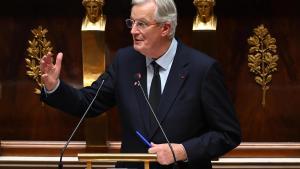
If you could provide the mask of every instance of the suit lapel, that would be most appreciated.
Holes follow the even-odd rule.
[[[156,112],[158,118],[161,124],[162,124],[177,96],[181,88],[188,76],[187,66],[188,64],[187,58],[185,58],[181,52],[181,48],[183,47],[178,45],[177,51],[170,71],[167,80],[164,90],[162,94],[161,101],[159,107],[159,112]],[[156,127],[152,129],[150,129],[150,133],[149,138],[152,138],[158,129],[159,129],[157,124]]]
[[[144,95],[145,94],[147,98],[147,71],[146,66],[145,57],[141,55],[142,56],[138,56],[137,63],[134,65],[136,68],[133,73],[133,78],[137,73],[141,74],[140,83],[145,93],[144,94],[142,90],[139,85],[135,82],[138,80],[134,78],[133,82],[135,85],[135,91],[136,97],[139,107],[138,113],[141,117],[142,118],[136,120],[140,120],[140,119],[144,122],[142,122],[143,126],[140,126],[143,131],[139,131],[145,134],[145,136],[148,136],[149,134],[149,120],[150,116],[149,112],[150,110],[145,97]]]

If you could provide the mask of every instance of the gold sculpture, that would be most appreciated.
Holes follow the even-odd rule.
[[[276,39],[271,37],[271,36],[268,31],[264,26],[265,25],[261,25],[254,29],[254,36],[248,38],[248,44],[250,45],[248,57],[248,65],[250,69],[250,72],[254,73],[256,75],[255,78],[256,83],[257,83],[262,86],[263,95],[262,101],[262,105],[264,108],[266,103],[265,99],[267,90],[271,87],[268,86],[272,79],[272,73],[276,71],[277,71],[277,62],[279,58],[276,52],[277,47],[275,43],[276,43]]]
[[[194,0],[193,2],[197,9],[197,14],[194,19],[193,26],[193,30],[216,30],[217,23],[217,19],[213,12],[213,8],[215,4],[215,1],[213,0]]]
[[[83,79],[83,86],[88,86],[92,84],[105,70],[105,52],[106,54],[105,33],[106,17],[103,15],[102,8],[104,4],[104,0],[83,0],[82,3],[86,10],[86,15],[83,20],[81,29],[82,51],[82,57]],[[107,127],[108,117],[106,113],[103,113],[102,115],[95,118],[91,118],[85,121],[85,134],[86,142],[87,146],[101,146],[106,145],[107,135]]]
[[[106,18],[103,14],[102,8],[104,4],[104,0],[83,0],[82,3],[86,10],[86,15],[82,23],[82,30],[99,30],[104,31],[105,29],[106,22]]]
[[[35,80],[39,87],[39,88],[35,88],[35,89],[34,93],[39,94],[41,93],[40,89],[42,87],[41,78],[41,72],[39,67],[40,59],[47,53],[52,51],[51,42],[46,40],[46,34],[48,31],[47,29],[43,29],[42,26],[38,26],[37,30],[36,28],[30,31],[34,34],[34,38],[32,41],[28,40],[29,45],[28,49],[27,47],[28,56],[29,57],[25,58],[26,66],[29,70],[25,71],[27,75]]]

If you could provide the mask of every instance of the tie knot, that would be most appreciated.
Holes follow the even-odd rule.
[[[151,64],[153,68],[154,72],[154,75],[159,75],[159,73],[160,65],[158,64],[154,61],[152,61]]]

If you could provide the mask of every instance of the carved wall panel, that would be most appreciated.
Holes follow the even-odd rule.
[[[300,62],[299,52],[300,36],[297,32],[300,28],[300,21],[296,1],[290,0],[284,2],[277,0],[267,0],[257,1],[247,0],[243,1],[235,0],[216,0],[215,13],[218,19],[216,34],[216,50],[214,56],[220,63],[224,72],[226,83],[233,100],[241,124],[243,135],[243,141],[260,142],[274,141],[279,142],[300,142],[299,128],[300,110],[299,106],[300,94],[299,68],[297,66]],[[23,58],[26,56],[27,40],[32,38],[30,30],[41,24],[48,29],[48,39],[52,42],[55,52],[62,51],[66,57],[64,57],[61,77],[67,82],[76,87],[82,87],[81,24],[84,14],[84,10],[81,4],[81,0],[65,1],[52,0],[38,1],[13,1],[7,2],[9,6],[16,7],[7,9],[7,5],[0,5],[0,24],[5,26],[0,27],[0,66],[0,140],[65,140],[79,119],[46,106],[42,106],[38,96],[32,92],[36,85],[26,75],[26,69]],[[260,105],[261,90],[253,80],[253,76],[249,71],[247,58],[248,48],[246,40],[252,33],[252,29],[260,24],[264,24],[277,41],[279,59],[277,64],[280,69],[273,77],[272,86],[266,96],[266,105],[264,109]],[[124,23],[125,18],[129,18],[130,2],[126,0],[108,0],[104,6],[104,13],[107,17],[105,34],[108,51],[107,64],[111,63],[117,49],[131,44],[132,40],[129,32]],[[179,14],[177,37],[188,45],[193,46],[192,33],[193,19],[196,13],[192,0],[184,1],[176,0]],[[113,110],[108,116],[108,139],[113,140],[119,140],[121,128],[117,124],[117,110]],[[73,139],[78,140],[85,140],[83,127]]]

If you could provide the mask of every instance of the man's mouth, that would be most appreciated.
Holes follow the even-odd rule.
[[[142,41],[142,39],[138,38],[134,38],[134,41],[138,41],[136,42]]]

